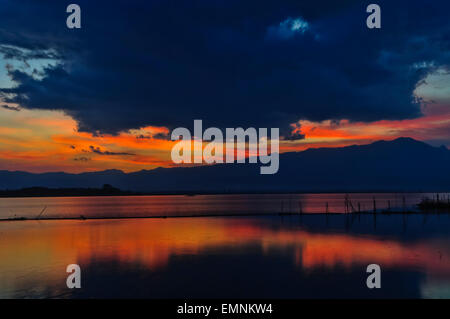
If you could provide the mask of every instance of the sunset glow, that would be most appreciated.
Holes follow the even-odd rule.
[[[165,137],[169,132],[165,127],[147,127],[122,132],[116,135],[107,134],[95,135],[91,133],[78,131],[77,122],[60,111],[46,111],[21,109],[17,111],[0,107],[0,169],[29,171],[34,172],[62,171],[71,172],[96,171],[106,169],[118,169],[126,172],[173,166],[170,156],[170,152],[174,142]],[[371,122],[352,122],[348,120],[314,122],[306,120],[299,121],[295,131],[304,135],[304,139],[293,141],[280,141],[280,152],[302,151],[308,148],[323,147],[339,147],[357,144],[367,144],[381,139],[390,140],[404,136],[426,141],[437,146],[443,145],[450,146],[450,104],[430,105],[424,109],[424,114],[421,118],[392,121],[386,120]]]

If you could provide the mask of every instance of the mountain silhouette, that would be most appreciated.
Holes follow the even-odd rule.
[[[69,188],[98,188],[105,184],[112,185],[123,190],[154,193],[215,192],[345,192],[382,191],[390,192],[411,191],[450,191],[450,151],[445,147],[434,147],[411,138],[400,138],[390,141],[379,141],[366,145],[357,145],[338,148],[319,148],[280,154],[280,164],[278,173],[273,175],[259,175],[260,164],[221,164],[191,167],[159,168],[129,173],[125,173],[119,170],[110,170],[73,174],[60,172],[36,174],[18,171],[0,171],[0,189],[16,189],[30,187]]]

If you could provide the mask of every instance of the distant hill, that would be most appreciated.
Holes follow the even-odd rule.
[[[25,188],[13,190],[0,190],[0,197],[62,197],[85,196],[121,196],[138,195],[142,194],[135,192],[123,191],[119,189],[115,188],[110,185],[105,185],[101,188],[57,188],[35,187]]]
[[[109,170],[79,174],[57,173],[36,174],[17,171],[0,171],[0,189],[15,189],[33,187],[64,188],[100,188],[106,183],[123,190],[161,193],[186,192],[270,192],[383,191],[450,191],[450,151],[444,147],[434,147],[422,142],[409,138],[399,138],[392,141],[380,141],[366,145],[337,148],[326,148],[310,149],[300,152],[285,153],[280,155],[280,169],[276,175],[259,175],[260,164],[220,164],[207,166],[164,168],[127,173],[117,170]]]

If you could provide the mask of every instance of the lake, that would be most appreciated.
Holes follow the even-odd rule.
[[[323,214],[324,202],[328,202],[330,211],[343,212],[345,194],[281,195],[148,196],[142,197],[29,198],[0,199],[0,211],[3,219],[15,215],[34,217],[47,207],[42,216],[47,217],[168,215],[207,215],[263,212],[269,214],[261,216],[234,216],[136,219],[0,221],[0,298],[268,298],[450,298],[450,214],[360,214]],[[382,209],[384,201],[391,201],[391,208],[403,206],[403,194],[350,194],[350,199],[370,207],[375,195],[378,209]],[[82,275],[82,289],[68,289],[66,285],[66,267],[70,264],[80,264]],[[366,285],[366,266],[377,263],[381,268],[381,289],[368,289]],[[268,215],[274,211],[293,211],[300,199],[303,210],[318,213],[292,216]],[[413,206],[424,194],[404,194],[407,206]]]
[[[269,194],[225,195],[207,195],[187,196],[183,195],[157,196],[63,197],[17,198],[0,198],[0,219],[15,217],[35,218],[44,210],[42,217],[52,218],[73,217],[77,218],[81,215],[86,217],[155,216],[183,216],[257,214],[286,212],[325,213],[328,205],[328,212],[345,213],[345,200],[346,194],[338,193],[328,193],[326,194]],[[436,196],[436,194],[426,193],[356,193],[347,195],[353,206],[354,210],[358,210],[358,202],[361,211],[373,211],[373,203],[375,199],[377,211],[386,209],[390,206],[392,210],[416,210],[416,204],[420,202],[422,198]],[[440,198],[448,198],[449,193],[441,194]]]

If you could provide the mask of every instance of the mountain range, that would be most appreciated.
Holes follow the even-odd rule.
[[[43,173],[38,174],[19,171],[0,171],[0,189],[17,189],[29,187],[70,188],[98,188],[108,184],[124,190],[153,193],[184,193],[269,192],[353,192],[376,191],[396,192],[407,191],[412,192],[416,191],[439,192],[450,191],[450,150],[443,146],[437,147],[409,138],[400,138],[390,141],[379,141],[366,145],[356,145],[338,148],[319,148],[280,154],[279,173],[272,175],[260,175],[259,170],[261,164],[221,164],[191,167],[159,168],[128,173],[117,170],[110,170],[73,174],[61,172]]]

